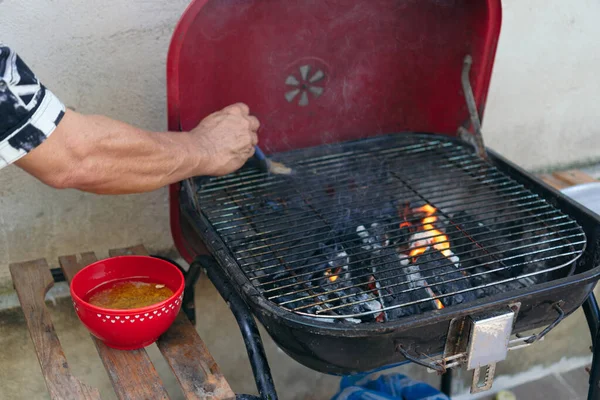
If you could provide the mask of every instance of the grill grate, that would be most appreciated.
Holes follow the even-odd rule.
[[[403,316],[451,306],[498,293],[515,290],[572,274],[576,260],[585,249],[586,237],[577,223],[488,163],[475,156],[468,147],[451,139],[429,135],[401,134],[278,154],[274,157],[292,167],[296,174],[289,177],[268,175],[250,167],[225,177],[213,178],[199,186],[195,202],[222,239],[248,280],[269,300],[290,311],[333,322],[341,320],[352,322],[392,320]]]

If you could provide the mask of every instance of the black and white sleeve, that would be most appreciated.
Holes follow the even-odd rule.
[[[43,142],[46,138],[50,136],[64,115],[65,108],[62,102],[50,91],[41,84],[35,75],[13,50],[0,42],[0,168],[7,166],[25,155]]]

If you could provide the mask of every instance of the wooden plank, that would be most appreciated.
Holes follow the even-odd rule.
[[[176,320],[167,332],[157,342],[158,347],[170,366],[178,380],[187,399],[235,399],[235,395],[210,352],[184,313],[180,312]]]
[[[571,186],[568,183],[561,180],[549,174],[544,174],[539,176],[539,178],[549,185],[558,190],[560,190],[566,187]]]
[[[158,339],[157,346],[170,366],[174,374],[179,382],[186,399],[235,399],[235,395],[206,346],[184,313],[180,312],[176,320],[166,333]],[[128,249],[116,249],[109,252],[111,256],[136,254],[141,255],[149,255],[144,246],[139,245]]]
[[[586,174],[580,170],[567,170],[563,171],[555,172],[552,174],[554,177],[567,183],[567,186],[571,186],[586,183],[595,182],[599,182],[596,179]]]
[[[45,303],[45,296],[48,290],[52,287],[54,282],[47,263],[44,259],[10,265],[10,273],[22,307],[33,344],[37,355],[50,397],[57,400],[70,399],[101,399],[98,389],[87,386],[72,375],[62,347],[56,333],[49,313]]]
[[[160,378],[145,349],[129,351],[123,351],[110,348],[97,338],[91,336],[110,379],[118,399],[170,399]],[[70,282],[74,275],[82,268],[97,260],[93,253],[85,253],[80,256],[82,261],[78,262],[76,256],[67,256],[59,257],[59,262],[66,278]]]

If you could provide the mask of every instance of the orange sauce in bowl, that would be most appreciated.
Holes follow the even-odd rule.
[[[139,308],[149,306],[164,301],[175,293],[165,285],[160,283],[127,280],[108,285],[104,285],[94,291],[88,299],[89,303],[95,306],[108,309],[114,309],[123,310]]]

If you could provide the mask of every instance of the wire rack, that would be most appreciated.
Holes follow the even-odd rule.
[[[412,313],[447,307],[492,295],[534,285],[571,274],[585,247],[586,237],[579,225],[543,199],[474,154],[468,146],[454,140],[438,136],[411,134],[395,134],[357,141],[278,154],[273,157],[293,168],[293,176],[269,175],[249,166],[232,175],[198,182],[195,203],[222,239],[248,280],[270,301],[292,312],[318,318],[359,322],[366,317],[390,320]]]

